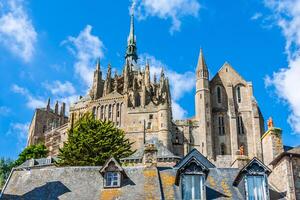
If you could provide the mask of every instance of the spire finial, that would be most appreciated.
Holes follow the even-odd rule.
[[[98,57],[96,63],[96,68],[99,72],[100,68],[100,57]]]
[[[135,36],[134,25],[134,8],[135,4],[134,0],[131,7],[130,24],[130,32],[128,37],[128,41],[126,53],[125,58],[130,60],[133,61],[137,62],[138,57],[137,54],[136,40]]]
[[[47,102],[47,106],[46,108],[49,112],[50,110],[50,97],[49,97]]]

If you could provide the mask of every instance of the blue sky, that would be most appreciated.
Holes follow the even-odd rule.
[[[283,2],[274,0],[249,0],[229,1],[199,0],[136,0],[135,5],[137,43],[141,64],[147,59],[151,61],[153,71],[158,71],[161,66],[166,69],[171,83],[175,118],[182,118],[194,116],[194,73],[200,47],[203,48],[211,78],[227,60],[247,81],[253,81],[254,95],[266,120],[272,115],[276,126],[283,129],[284,144],[296,146],[300,144],[300,96],[299,92],[300,58],[299,54],[300,40],[300,0],[287,0]],[[97,57],[101,57],[101,66],[105,74],[108,62],[120,73],[124,60],[124,56],[129,28],[129,16],[131,1],[110,0],[105,1],[87,0],[49,0],[39,1],[17,0],[0,0],[0,156],[16,158],[26,143],[27,129],[34,112],[34,108],[44,106],[48,97],[54,100],[65,101],[69,103],[77,99],[79,95],[85,95],[91,80],[91,74]]]

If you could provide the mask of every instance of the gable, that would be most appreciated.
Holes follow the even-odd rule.
[[[206,168],[208,169],[211,168],[215,168],[215,165],[213,164],[204,156],[196,149],[195,148],[191,150],[180,162],[176,164],[175,168],[180,168],[187,164],[190,160],[194,159]]]
[[[211,80],[210,82],[213,84],[221,84],[221,83],[225,86],[229,84],[234,86],[240,84],[244,85],[245,86],[247,85],[247,81],[228,63],[226,61],[224,64],[217,73]]]
[[[233,183],[236,187],[243,178],[246,174],[255,175],[260,174],[264,174],[268,175],[272,172],[271,171],[265,164],[255,157],[250,161],[240,170]]]

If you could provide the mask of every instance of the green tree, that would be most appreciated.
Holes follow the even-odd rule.
[[[68,141],[65,143],[58,156],[59,160],[57,164],[61,166],[96,166],[103,165],[108,158],[112,156],[117,159],[123,158],[128,156],[132,154],[131,145],[133,144],[129,140],[125,138],[125,132],[115,127],[113,123],[109,121],[100,121],[95,119],[92,114],[87,113],[75,123],[73,128],[68,131]]]
[[[5,182],[8,177],[10,172],[14,165],[14,161],[10,159],[8,159],[0,158],[0,188],[2,188],[4,186]]]
[[[20,165],[26,161],[27,160],[33,158],[35,159],[47,157],[48,151],[45,145],[43,144],[38,144],[36,145],[31,145],[27,147],[19,154],[18,158],[15,162],[14,165],[16,166]]]

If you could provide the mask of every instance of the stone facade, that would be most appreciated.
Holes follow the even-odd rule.
[[[59,112],[59,106],[58,102],[55,103],[55,107],[54,110],[50,108],[50,100],[49,98],[46,108],[37,108],[35,112],[29,128],[28,138],[27,145],[31,145],[45,142],[45,134],[49,131],[50,131],[67,123],[69,118],[65,116],[65,103],[62,103],[61,107]]]
[[[134,142],[133,149],[139,149],[148,141],[156,138],[173,153],[178,156],[184,156],[193,148],[197,149],[214,163],[230,167],[240,149],[244,149],[243,154],[250,159],[254,157],[262,159],[262,148],[260,138],[264,132],[263,118],[253,95],[252,84],[244,80],[227,62],[211,80],[208,70],[202,50],[201,50],[196,68],[195,118],[174,121],[172,117],[172,108],[169,81],[162,69],[160,76],[150,78],[150,66],[148,62],[144,67],[137,64],[138,57],[136,39],[134,31],[134,19],[131,15],[130,30],[123,69],[121,73],[113,72],[109,64],[104,79],[100,60],[96,62],[92,85],[87,96],[83,97],[69,107],[69,127],[85,113],[90,111],[98,120],[110,120],[118,127],[124,130],[127,138]],[[53,131],[42,135],[47,135],[47,147],[51,150],[49,155],[57,155],[58,149],[68,138],[64,136],[58,136],[61,130],[61,135],[65,135],[66,128],[58,128]],[[32,135],[28,135],[31,141]]]

